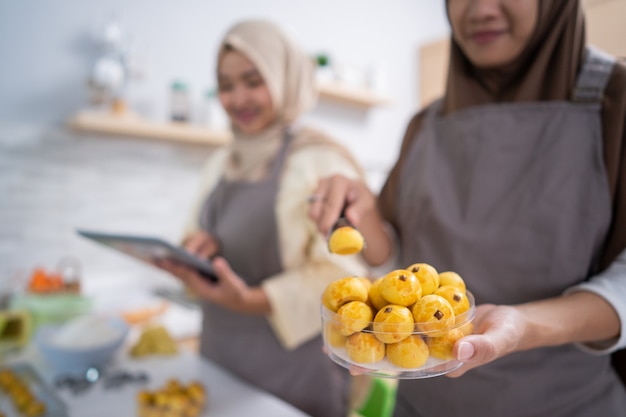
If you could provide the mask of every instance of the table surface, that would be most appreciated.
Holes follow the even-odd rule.
[[[108,366],[109,371],[122,370],[132,372],[142,371],[148,374],[150,379],[145,385],[129,384],[117,389],[113,388],[105,389],[101,383],[97,383],[81,394],[74,394],[65,389],[53,389],[66,405],[69,417],[93,417],[116,416],[132,417],[136,415],[136,392],[141,389],[154,389],[163,387],[169,379],[176,378],[184,383],[197,379],[204,384],[207,394],[207,405],[202,416],[219,417],[244,417],[248,416],[263,417],[307,417],[304,413],[274,396],[248,384],[219,367],[191,352],[182,350],[179,354],[172,357],[153,357],[136,360],[121,352]],[[52,387],[57,374],[32,347],[22,353],[8,358],[7,364],[28,362],[38,371],[42,379]]]

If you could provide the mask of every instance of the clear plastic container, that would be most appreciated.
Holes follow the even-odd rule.
[[[434,329],[425,323],[400,324],[396,323],[383,325],[379,322],[367,322],[364,329],[347,335],[351,330],[345,328],[354,325],[358,319],[343,317],[322,305],[321,310],[324,346],[328,355],[333,361],[355,373],[373,376],[400,379],[414,379],[434,377],[448,373],[459,368],[463,364],[452,357],[452,347],[459,338],[471,333],[473,329],[473,320],[475,316],[475,300],[470,292],[466,291],[469,307],[467,311],[454,317],[453,324],[444,328]]]

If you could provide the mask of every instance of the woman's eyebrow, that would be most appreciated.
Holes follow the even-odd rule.
[[[254,68],[241,73],[239,76],[235,77],[230,76],[232,75],[220,74],[218,72],[218,82],[228,82],[235,78],[247,79],[259,77],[261,76],[258,70]]]
[[[251,78],[260,76],[260,75],[259,71],[255,68],[245,71],[242,75],[241,73],[241,78]]]

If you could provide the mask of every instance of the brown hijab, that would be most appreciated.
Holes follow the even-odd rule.
[[[515,61],[502,68],[485,70],[472,65],[452,36],[446,90],[443,99],[443,112],[448,113],[474,106],[504,102],[569,100],[583,59],[586,45],[584,16],[579,0],[539,0],[539,11],[535,31],[526,47]],[[612,223],[600,261],[599,269],[605,269],[626,247],[626,64],[620,61],[615,67],[605,91],[602,110],[604,157],[613,203],[613,216]],[[399,174],[409,147],[420,129],[423,112],[419,112],[411,121],[406,132],[399,158],[380,194],[379,204],[386,219],[394,224],[394,206]]]
[[[583,59],[586,45],[584,16],[579,0],[539,0],[539,11],[536,29],[527,46],[516,60],[505,67],[491,70],[479,69],[468,60],[452,37],[450,60],[444,104],[445,113],[473,106],[495,102],[569,100]],[[608,86],[603,109],[603,117],[605,162],[615,204],[615,220],[601,264],[604,269],[626,246],[626,169],[624,160],[626,137],[626,78],[623,67],[616,70]]]
[[[574,85],[585,47],[583,13],[577,0],[545,0],[539,2],[537,22],[534,32],[525,48],[517,59],[503,68],[485,70],[475,67],[466,57],[457,43],[452,39],[450,60],[444,104],[444,111],[449,112],[476,105],[497,102],[553,100],[565,100],[569,98],[571,90]]]

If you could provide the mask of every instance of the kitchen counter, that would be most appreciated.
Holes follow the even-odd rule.
[[[102,383],[97,383],[81,394],[74,394],[65,389],[54,390],[66,405],[69,417],[103,417],[108,416],[131,417],[136,415],[136,392],[141,389],[154,389],[162,387],[171,378],[176,378],[185,383],[191,380],[198,380],[204,384],[207,394],[207,406],[202,416],[219,417],[306,417],[306,414],[268,393],[253,387],[217,366],[193,353],[183,350],[178,355],[168,358],[160,358],[154,357],[137,360],[131,359],[124,353],[120,353],[109,366],[109,371],[122,370],[133,372],[143,371],[148,374],[150,379],[147,384],[141,385],[131,383],[118,388],[105,389]],[[22,354],[9,358],[8,364],[28,362],[39,372],[43,380],[53,387],[55,372],[34,349],[29,348]]]
[[[197,189],[201,168],[210,152],[207,146],[136,139],[79,135],[64,130],[4,128],[0,127],[0,162],[6,174],[0,177],[0,186],[10,198],[0,199],[0,233],[3,237],[0,247],[0,293],[25,286],[25,279],[36,265],[51,271],[60,259],[69,255],[81,261],[83,295],[93,298],[93,314],[112,314],[159,306],[164,299],[154,296],[156,289],[179,288],[179,283],[167,274],[89,242],[76,235],[75,227],[96,228],[105,231],[154,235],[176,242]],[[304,414],[270,394],[253,387],[189,351],[183,351],[174,358],[132,360],[125,355],[127,345],[111,364],[111,370],[146,371],[151,378],[147,386],[127,385],[117,390],[106,390],[99,383],[83,394],[76,396],[65,390],[54,390],[67,405],[69,417],[136,417],[135,396],[138,389],[159,389],[172,377],[184,382],[197,378],[206,386],[209,403],[203,416],[218,417],[273,416],[300,417]],[[175,339],[193,341],[200,331],[202,313],[197,308],[181,306],[171,302],[166,312],[158,318]],[[50,385],[56,375],[31,346],[20,355],[0,358],[0,363],[23,361],[30,363]],[[133,344],[132,333],[127,342]]]

